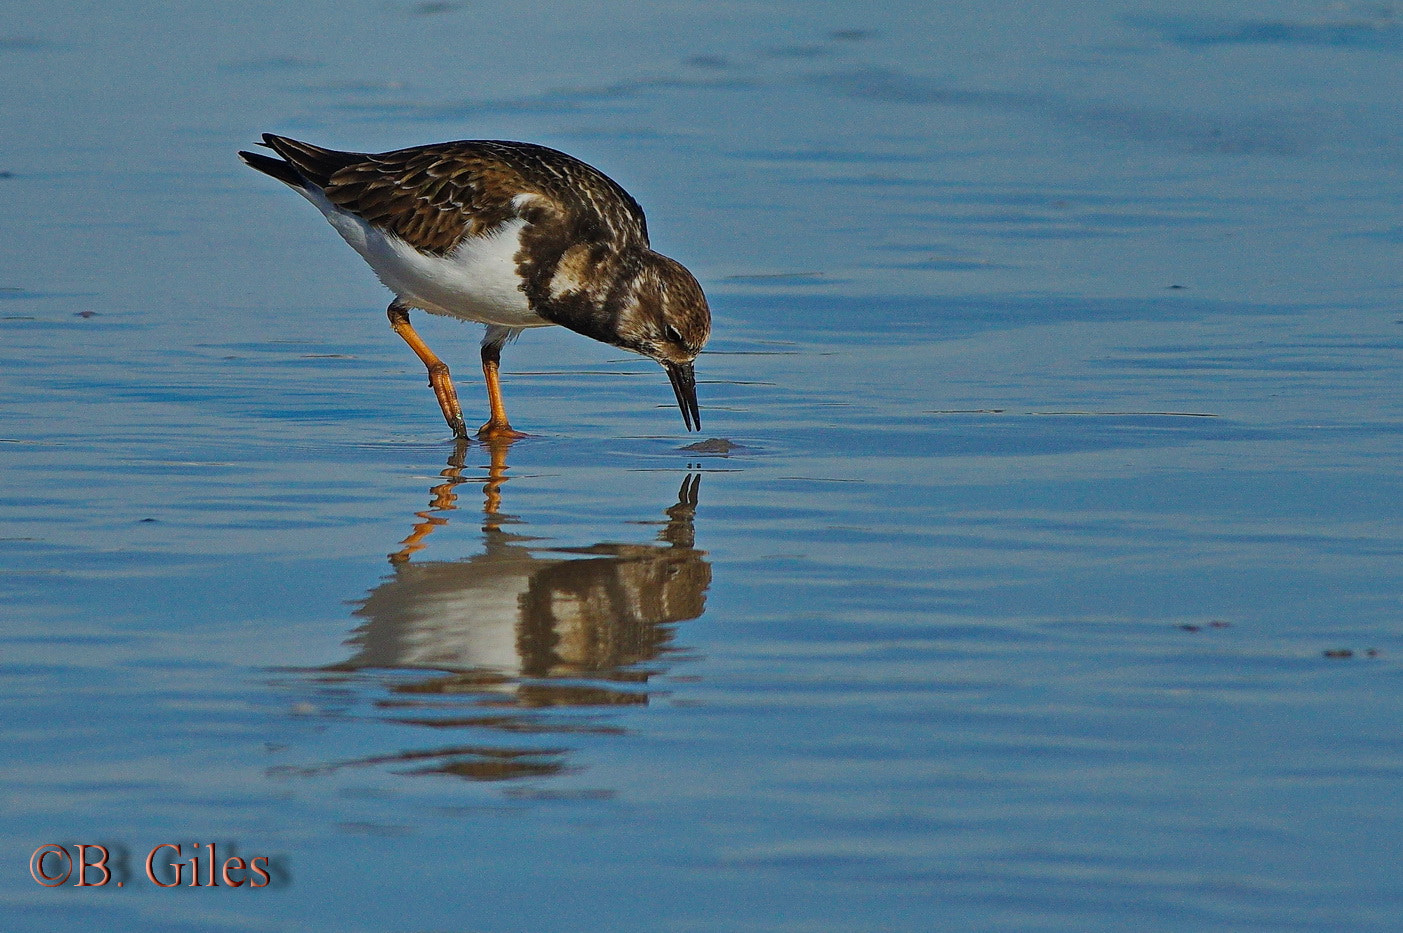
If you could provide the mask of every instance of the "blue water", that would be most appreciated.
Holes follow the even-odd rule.
[[[4,929],[463,931],[1395,930],[1403,913],[1400,572],[1403,328],[1399,75],[1403,13],[1386,3],[711,4],[246,3],[235,7],[16,0],[0,12],[0,240],[0,852]],[[264,130],[366,151],[462,137],[523,139],[559,147],[605,169],[644,203],[655,245],[696,272],[712,301],[715,336],[698,366],[706,439],[686,435],[658,367],[566,332],[532,331],[504,352],[504,384],[513,423],[534,435],[502,451],[453,447],[415,358],[385,325],[386,292],[307,204],[235,160]],[[158,844],[270,860],[270,886],[156,888],[142,863]],[[106,844],[123,887],[40,887],[25,863],[42,844]],[[415,318],[425,339],[456,368],[465,408],[485,418],[472,326]]]

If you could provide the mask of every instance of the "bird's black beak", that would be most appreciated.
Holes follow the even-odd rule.
[[[663,367],[667,373],[675,393],[678,405],[688,430],[700,430],[701,426],[699,407],[697,399],[694,367],[692,363],[680,364],[669,362],[662,362]]]

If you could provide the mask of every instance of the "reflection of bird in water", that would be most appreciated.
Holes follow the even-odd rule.
[[[489,671],[509,676],[545,677],[607,672],[656,657],[670,636],[665,626],[701,615],[711,569],[694,545],[693,519],[701,477],[693,473],[685,479],[657,544],[601,544],[579,549],[544,549],[539,541],[502,530],[506,519],[495,510],[504,477],[496,470],[488,477],[484,553],[462,561],[413,562],[409,556],[418,549],[435,516],[428,512],[401,552],[391,556],[395,575],[372,591],[355,614],[367,621],[355,638],[359,651],[345,666],[355,668],[415,668],[454,671]],[[461,478],[461,466],[451,465],[444,473],[447,482],[435,489],[435,501],[439,512],[454,509],[452,488]],[[504,449],[497,444],[497,457],[504,461]]]
[[[356,653],[335,671],[393,670],[434,671],[437,676],[393,682],[395,697],[376,705],[410,715],[397,722],[436,727],[478,727],[517,733],[618,731],[577,718],[546,720],[541,709],[646,704],[648,693],[638,688],[652,673],[635,666],[658,658],[670,646],[671,625],[702,614],[711,567],[694,544],[693,522],[701,476],[687,475],[654,543],[634,544],[603,543],[584,548],[548,548],[542,540],[502,530],[521,525],[499,513],[507,444],[494,444],[485,492],[484,553],[461,561],[412,561],[427,537],[456,507],[455,487],[463,482],[464,445],[460,445],[433,491],[434,498],[400,551],[390,556],[394,574],[369,593],[354,614],[365,620],[351,640]],[[535,752],[477,745],[399,754],[342,765],[433,760],[432,769],[486,780],[536,775],[564,769],[541,761]]]

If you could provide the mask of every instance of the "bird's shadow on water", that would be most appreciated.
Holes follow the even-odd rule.
[[[557,547],[547,538],[531,535],[526,521],[502,511],[511,441],[483,445],[491,456],[484,475],[473,475],[464,465],[469,443],[459,441],[430,493],[429,507],[415,513],[410,533],[389,556],[392,572],[357,602],[353,614],[361,621],[346,640],[352,656],[322,669],[297,671],[280,685],[310,698],[292,705],[299,714],[408,727],[424,741],[414,747],[275,771],[309,776],[354,768],[381,767],[412,775],[447,775],[478,782],[538,778],[577,771],[568,737],[623,734],[620,709],[646,706],[657,691],[651,684],[682,656],[674,640],[675,624],[702,616],[712,571],[704,551],[696,549],[694,526],[701,476],[688,472],[674,502],[663,509],[654,541],[642,543],[600,543],[587,547]],[[482,553],[466,559],[439,561],[416,560],[434,531],[469,514],[458,487],[481,484]],[[360,735],[355,744],[360,748],[375,741]]]

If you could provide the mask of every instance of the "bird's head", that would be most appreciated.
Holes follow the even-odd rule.
[[[699,284],[686,268],[672,259],[650,252],[636,279],[631,301],[625,315],[628,319],[626,342],[619,345],[654,359],[668,374],[688,430],[700,430],[700,415],[696,392],[694,361],[709,338],[711,317],[706,299]]]

